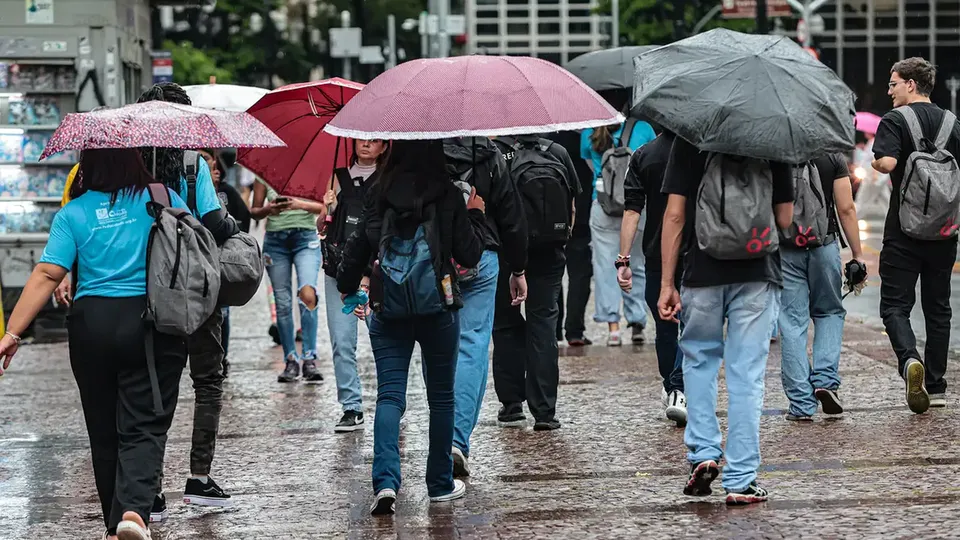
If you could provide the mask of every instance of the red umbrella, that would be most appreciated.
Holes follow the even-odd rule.
[[[352,146],[338,137],[325,133],[323,129],[348,101],[358,94],[364,85],[343,79],[336,78],[327,80],[287,85],[267,94],[247,111],[269,127],[287,143],[287,148],[244,150],[238,151],[238,161],[265,181],[280,194],[318,201],[322,199],[335,166],[347,166]]]
[[[247,113],[218,111],[159,101],[152,101],[111,109],[105,109],[87,113],[72,113],[67,115],[50,139],[40,159],[67,150],[80,150],[98,148],[124,148],[155,147],[193,149],[207,147],[283,147],[283,141],[256,119]]]
[[[607,102],[580,80],[556,64],[530,57],[463,56],[451,58],[414,60],[389,70],[377,77],[324,128],[331,134],[360,139],[440,139],[449,137],[511,135],[573,130],[620,123],[624,119]]]

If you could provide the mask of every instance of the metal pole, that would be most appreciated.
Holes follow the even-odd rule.
[[[761,34],[769,34],[767,11],[767,4],[766,0],[756,0],[756,33]]]
[[[691,35],[695,35],[699,33],[705,26],[708,23],[721,12],[723,8],[722,4],[717,4],[702,18],[698,21],[691,32]]]
[[[396,24],[396,19],[395,15],[391,14],[387,18],[387,27],[389,52],[386,66],[386,70],[396,66],[397,62]]]
[[[421,38],[421,58],[429,58],[429,37],[427,33],[428,17],[428,11],[422,11],[420,15],[418,27]]]
[[[905,4],[905,0],[898,0],[898,15],[897,24],[898,58],[903,59],[905,55],[906,39],[905,19],[906,15]]]
[[[448,27],[447,23],[450,10],[450,0],[438,0],[439,35],[438,36],[438,56],[441,58],[448,58],[450,49],[450,39],[448,33]]]
[[[619,47],[620,43],[620,15],[619,0],[612,0],[611,5],[611,40],[610,47]]]
[[[950,91],[951,95],[951,111],[956,113],[957,109],[957,93],[960,88],[960,80],[955,76],[951,76],[946,82],[947,86]]]
[[[872,85],[875,81],[875,11],[874,0],[866,0],[867,4],[867,83]]]
[[[352,71],[351,58],[345,57],[343,60],[343,79],[352,80]],[[350,12],[346,10],[341,12],[341,24],[342,28],[350,28],[351,16]]]
[[[427,24],[429,44],[429,57],[434,58],[438,56],[439,52],[439,47],[436,33],[429,31],[433,29]],[[428,5],[428,19],[437,14],[440,9],[439,4],[440,0],[429,0]]]

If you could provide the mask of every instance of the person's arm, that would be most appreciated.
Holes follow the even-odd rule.
[[[327,209],[327,214],[332,214],[335,212],[337,203],[337,190],[339,186],[339,181],[337,176],[335,173],[329,183],[330,187],[324,195],[323,202]],[[323,220],[323,216],[318,218],[318,223]]]
[[[899,122],[902,117],[899,112],[891,111],[884,116],[878,127],[873,146],[874,158],[871,165],[874,169],[883,174],[889,174],[896,168],[902,145],[902,137],[904,131]]]
[[[453,205],[453,236],[455,240],[451,250],[454,260],[463,267],[472,268],[477,266],[480,262],[484,249],[482,229],[484,220],[485,203],[476,193],[476,188],[473,188],[467,204],[463,202],[462,193],[459,189],[451,184],[447,204]]]
[[[793,221],[794,204],[795,196],[791,166],[785,163],[775,162],[770,163],[773,179],[773,197],[775,221],[777,226],[781,229],[786,229],[790,227]]]
[[[327,208],[325,204],[321,202],[312,201],[304,199],[295,198],[291,198],[291,202],[288,209],[305,211],[318,216],[321,218],[325,217],[327,213]]]
[[[624,183],[624,193],[625,209],[622,221],[620,235],[620,247],[619,254],[625,257],[630,256],[633,243],[635,239],[641,215],[646,203],[646,195],[642,178],[646,171],[642,168],[645,151],[641,150],[633,154],[630,160]]]
[[[260,220],[270,216],[277,215],[289,208],[289,202],[278,204],[272,203],[266,200],[267,190],[266,185],[259,181],[255,181],[253,188],[253,200],[251,208],[251,216],[255,219]]]
[[[852,188],[849,177],[845,176],[835,180],[833,189],[834,199],[841,226],[852,253],[853,258],[862,261],[862,249],[856,208],[853,197]]]
[[[593,131],[592,129],[588,129],[581,132],[580,156],[586,163],[594,177],[596,176],[597,172],[594,168],[594,165],[592,155],[592,145],[590,137]]]
[[[661,319],[678,322],[678,317],[681,307],[679,295],[675,285],[676,274],[679,258],[682,236],[686,218],[686,197],[682,195],[670,194],[668,200],[662,224],[661,243],[662,270],[660,299],[658,303],[658,309]]]
[[[491,201],[484,201],[490,204],[491,217],[496,225],[502,247],[502,253],[506,262],[514,272],[521,272],[525,270],[527,264],[528,232],[525,213],[520,196],[514,184],[502,153],[497,152],[490,192],[488,196]]]
[[[225,184],[224,189],[228,199],[228,211],[236,220],[241,231],[248,233],[250,229],[251,216],[249,208],[245,204],[241,195],[233,186]]]

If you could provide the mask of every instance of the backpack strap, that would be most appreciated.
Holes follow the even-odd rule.
[[[188,150],[183,152],[183,171],[187,186],[187,204],[191,212],[196,212],[197,201],[196,200],[196,189],[200,155],[195,151]]]
[[[334,172],[340,186],[341,192],[348,196],[352,196],[355,188],[353,179],[350,175],[348,168],[338,168],[334,170]]]
[[[913,142],[915,151],[921,151],[921,140],[923,137],[923,132],[917,116],[914,110],[908,105],[904,105],[893,110],[899,112],[906,122],[909,133]]]
[[[618,140],[618,146],[628,146],[632,135],[633,130],[638,121],[637,119],[632,117],[628,117],[624,125]],[[628,144],[624,144],[624,140],[625,138]]]
[[[938,149],[945,149],[951,135],[957,119],[954,113],[949,110],[945,110],[938,134],[934,143]]]
[[[165,185],[158,183],[150,183],[148,186],[148,191],[152,201],[166,208],[168,208],[172,206],[168,189]]]

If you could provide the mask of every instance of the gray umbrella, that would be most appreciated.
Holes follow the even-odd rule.
[[[854,149],[854,94],[834,72],[788,38],[745,34],[717,28],[643,54],[635,59],[636,79],[634,94],[634,112],[646,115],[702,150],[795,163],[801,163],[828,152],[845,152]]]
[[[567,63],[565,68],[586,83],[589,87],[598,92],[607,90],[630,89],[634,84],[634,71],[633,58],[642,53],[656,48],[659,46],[628,46],[595,51],[581,55]]]

